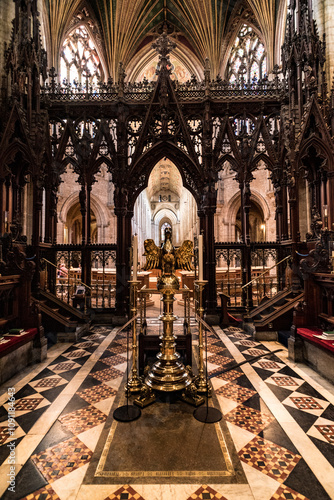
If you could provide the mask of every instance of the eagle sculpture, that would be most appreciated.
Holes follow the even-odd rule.
[[[193,256],[193,242],[189,240],[185,240],[181,246],[177,249],[174,248],[171,239],[172,234],[170,229],[168,227],[165,231],[165,241],[160,248],[155,244],[153,239],[146,239],[144,242],[145,253],[143,254],[146,258],[145,270],[160,269],[162,270],[164,274],[174,274],[175,269],[179,269],[191,271],[193,268],[191,263]]]

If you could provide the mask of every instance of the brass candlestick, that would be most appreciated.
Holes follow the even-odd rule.
[[[132,363],[131,376],[126,386],[125,390],[131,393],[136,393],[140,391],[143,383],[139,380],[137,362],[138,357],[137,334],[137,329],[136,320],[134,320],[132,324]],[[131,318],[134,318],[137,314],[137,289],[140,282],[132,280],[130,283],[131,311]]]
[[[145,381],[146,385],[152,389],[168,392],[184,389],[192,383],[192,378],[180,359],[180,355],[176,350],[176,338],[173,332],[173,322],[178,319],[173,313],[173,309],[174,295],[176,290],[172,288],[162,288],[163,315],[158,318],[163,322],[163,334],[161,337],[160,352],[157,356],[158,361],[156,361],[150,370]]]
[[[204,357],[203,334],[203,326],[201,321],[199,321],[199,359],[198,376],[196,379],[196,385],[198,392],[208,393],[210,396],[211,389],[208,383],[204,374]],[[194,283],[198,290],[198,308],[197,313],[200,319],[203,320],[204,311],[203,302],[203,290],[205,286],[208,282],[207,280],[198,280],[194,282]]]
[[[181,396],[183,400],[195,406],[198,406],[204,403],[204,399],[197,394],[197,388],[194,383],[192,373],[187,366],[187,369],[180,359],[180,355],[176,350],[176,338],[173,332],[173,323],[177,318],[173,312],[173,308],[174,296],[179,288],[179,283],[177,277],[173,274],[166,275],[164,274],[158,279],[158,288],[162,295],[163,309],[163,313],[159,318],[163,323],[163,333],[161,337],[160,351],[157,355],[157,360],[148,371],[140,396],[133,402],[142,408],[156,401],[154,391],[170,392],[183,391]]]

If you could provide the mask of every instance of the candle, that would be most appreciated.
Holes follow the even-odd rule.
[[[137,274],[138,256],[138,239],[137,235],[134,235],[133,238],[133,246],[132,244],[133,250],[133,281],[137,281]]]
[[[203,236],[201,233],[198,237],[198,260],[199,258],[198,265],[198,269],[199,281],[203,281]]]

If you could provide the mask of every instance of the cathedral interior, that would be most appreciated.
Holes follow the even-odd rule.
[[[81,500],[325,500],[334,498],[334,105],[334,0],[0,0],[0,497],[6,499]]]

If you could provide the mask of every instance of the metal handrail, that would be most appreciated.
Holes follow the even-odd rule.
[[[267,272],[276,267],[283,262],[288,259],[289,259],[293,258],[289,255],[280,261],[279,262],[268,269],[266,269],[263,273],[258,276],[254,278],[250,281],[241,287],[241,288],[245,288],[249,286],[252,283],[259,280],[260,278],[264,276]]]
[[[122,326],[117,330],[116,335],[117,335],[121,332],[127,327],[135,321],[140,315],[138,312],[135,316],[134,316],[129,320]]]
[[[58,269],[57,265],[56,265],[47,259],[46,258],[42,258],[41,261],[44,261],[50,264],[54,267]],[[85,283],[80,280],[76,281],[81,284],[91,290],[92,290],[92,287],[91,287]],[[61,272],[66,275],[68,278],[69,274],[67,272],[63,271]]]

